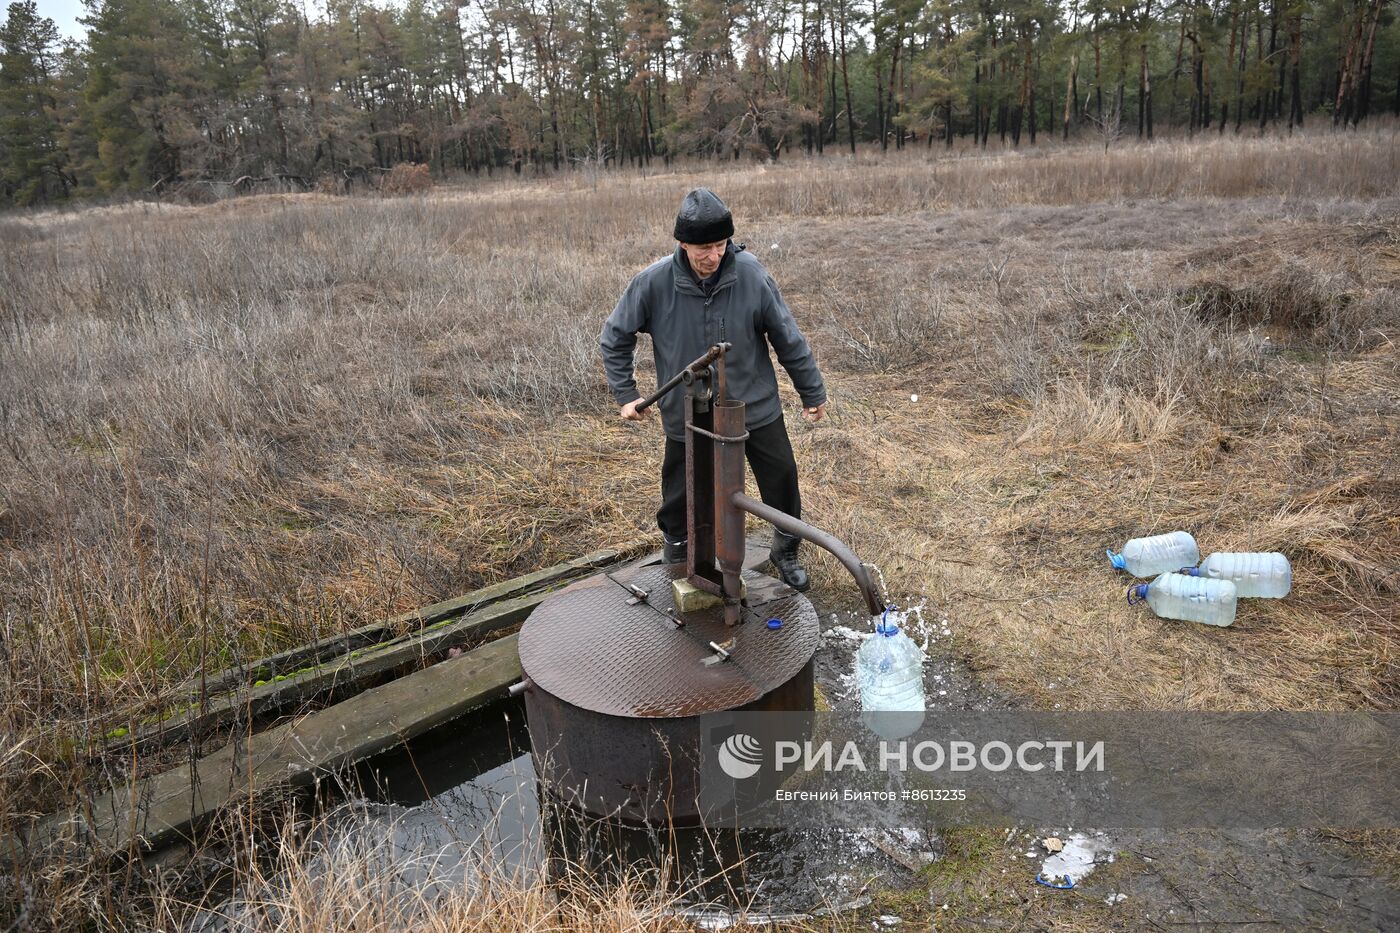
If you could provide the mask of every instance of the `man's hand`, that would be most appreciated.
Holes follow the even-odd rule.
[[[637,405],[643,400],[637,399],[622,406],[620,410],[620,417],[625,420],[634,421],[641,421],[650,417],[652,411],[651,407],[637,411]]]
[[[804,408],[802,412],[802,418],[806,421],[813,423],[819,422],[823,420],[826,413],[827,403],[823,402],[820,406]]]

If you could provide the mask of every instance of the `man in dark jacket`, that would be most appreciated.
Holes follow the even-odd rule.
[[[685,196],[675,222],[674,236],[678,243],[674,254],[652,264],[633,278],[601,330],[600,347],[609,383],[625,420],[642,420],[651,410],[635,411],[642,396],[635,383],[633,363],[637,333],[651,334],[658,382],[666,381],[716,343],[727,341],[733,345],[726,355],[727,392],[746,403],[747,456],[764,503],[800,518],[800,496],[796,465],[784,422],[770,346],[789,375],[802,400],[804,420],[821,422],[828,402],[823,380],[808,344],[771,277],[755,257],[732,242],[734,227],[730,211],[712,191],[699,187]],[[662,505],[657,514],[667,562],[684,562],[688,541],[685,514],[683,393],[675,390],[659,402],[666,439],[662,471]],[[809,588],[808,575],[796,557],[800,539],[775,530],[770,556],[783,581],[801,592]]]

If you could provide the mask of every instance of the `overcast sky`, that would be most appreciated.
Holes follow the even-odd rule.
[[[54,20],[61,35],[68,38],[79,39],[85,35],[85,29],[77,22],[77,18],[86,14],[81,0],[37,0],[37,7],[40,15]]]
[[[37,0],[37,7],[41,16],[53,19],[61,35],[73,39],[83,39],[87,30],[77,22],[79,17],[87,15],[82,0]],[[322,11],[323,5],[319,0],[304,0],[297,5],[308,9],[313,19]],[[4,11],[10,0],[0,0],[0,21],[3,21]]]

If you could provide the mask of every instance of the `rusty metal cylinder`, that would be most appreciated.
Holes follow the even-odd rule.
[[[681,614],[675,608],[670,582],[685,575],[683,565],[644,566],[590,577],[549,596],[527,619],[520,634],[520,658],[529,683],[524,696],[536,769],[547,791],[592,815],[626,823],[697,823],[705,818],[700,769],[710,714],[742,710],[811,711],[814,697],[812,660],[820,638],[817,614],[808,600],[776,580],[753,571],[742,572],[748,595],[739,626],[726,625],[720,607]],[[713,649],[715,644],[727,645],[723,655]]]
[[[722,577],[726,608],[725,622],[731,626],[739,622],[738,604],[741,584],[740,578],[746,545],[743,513],[733,502],[734,494],[743,492],[745,479],[745,402],[726,399],[713,405],[715,435],[734,440],[715,440],[714,449],[716,554],[717,562]]]

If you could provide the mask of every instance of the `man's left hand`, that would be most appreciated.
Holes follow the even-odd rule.
[[[826,413],[827,403],[823,402],[822,404],[817,406],[804,408],[802,412],[802,418],[806,421],[813,423],[819,422],[823,420]]]

